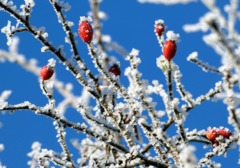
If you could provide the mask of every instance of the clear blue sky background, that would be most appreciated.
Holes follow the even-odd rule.
[[[178,64],[183,75],[182,81],[186,89],[192,93],[195,98],[204,93],[208,92],[221,77],[215,74],[203,72],[201,69],[187,61],[186,58],[191,52],[198,51],[201,59],[217,67],[220,65],[220,58],[210,47],[206,46],[202,40],[202,33],[198,33],[186,34],[181,27],[186,23],[194,23],[208,10],[200,3],[192,3],[188,5],[178,5],[168,6],[148,4],[141,4],[134,0],[116,0],[112,1],[104,1],[99,8],[108,14],[108,20],[103,22],[103,33],[111,35],[112,39],[122,45],[129,51],[133,48],[140,50],[140,56],[143,62],[139,67],[143,74],[142,78],[150,80],[157,79],[164,84],[166,83],[163,74],[156,66],[156,59],[161,53],[161,49],[159,46],[153,31],[155,19],[164,19],[167,26],[167,30],[173,30],[181,35],[181,41],[178,45],[178,50],[174,61]],[[9,112],[4,115],[0,115],[0,120],[3,124],[3,128],[0,129],[0,143],[5,144],[5,150],[0,153],[0,161],[9,168],[20,168],[27,167],[27,161],[30,159],[25,155],[31,151],[31,145],[33,141],[38,141],[42,143],[42,147],[57,151],[61,151],[56,138],[56,132],[50,119],[42,116],[38,116],[31,112],[27,111],[19,111],[10,116]],[[11,89],[13,92],[9,100],[10,104],[20,103],[27,100],[39,106],[45,105],[48,102],[40,89],[38,77],[24,70],[20,67],[13,63],[6,62],[0,65],[0,92]],[[191,130],[197,128],[198,130],[205,129],[210,126],[224,126],[232,130],[232,127],[227,124],[227,118],[228,112],[225,106],[220,102],[215,103],[209,100],[189,113],[185,126]],[[31,19],[31,23],[37,27],[45,27],[49,35],[49,39],[56,47],[64,43],[65,34],[57,20],[51,6],[48,1],[36,1],[36,6],[34,7]],[[25,32],[16,35],[20,38],[19,53],[23,54],[28,58],[37,58],[39,61],[38,65],[42,66],[46,64],[48,59],[54,57],[51,53],[40,53],[41,44],[37,41],[29,33]],[[87,1],[79,0],[69,2],[73,9],[66,13],[67,19],[74,22],[73,31],[77,32],[79,16],[85,16],[90,9]],[[217,161],[222,163],[222,167],[238,167],[237,162],[239,155],[238,149],[232,149],[227,152],[227,159],[222,156],[213,158]],[[81,87],[74,81],[74,77],[58,62],[56,69],[57,78],[63,81],[75,83],[74,91],[76,95],[81,93]],[[87,51],[86,45],[77,37],[78,43],[78,48],[82,57],[87,63],[89,67],[93,67]],[[7,14],[0,10],[0,28],[6,25],[8,20],[15,20]],[[82,117],[70,108],[67,117],[72,121],[81,121]],[[204,149],[202,144],[196,144],[197,150],[196,154],[199,160],[203,156],[204,152],[211,150],[211,148]],[[7,50],[5,34],[0,33],[0,49]],[[76,134],[74,131],[67,129],[67,139],[82,137],[84,134]],[[110,53],[118,58],[123,68],[127,67],[128,63],[120,56],[115,53]],[[76,159],[78,157],[77,152],[69,142],[69,146]],[[69,44],[64,44],[65,51],[69,56]],[[126,85],[126,79],[123,75],[120,80]],[[56,93],[56,98],[58,101],[62,98]],[[19,8],[19,1],[16,2]]]

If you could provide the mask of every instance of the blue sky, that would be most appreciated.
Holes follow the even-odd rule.
[[[196,66],[186,60],[187,56],[194,51],[198,51],[200,58],[208,63],[217,67],[220,65],[220,57],[208,46],[202,41],[202,32],[188,34],[184,32],[182,26],[187,23],[196,23],[201,16],[209,10],[200,3],[193,3],[186,5],[176,5],[170,6],[147,4],[141,4],[134,0],[129,1],[123,0],[117,0],[113,1],[104,1],[99,9],[106,12],[109,19],[103,22],[103,34],[111,35],[112,39],[121,45],[129,52],[133,48],[140,50],[140,57],[143,63],[138,67],[144,76],[141,77],[149,80],[158,79],[161,83],[166,84],[165,79],[161,71],[156,67],[156,60],[162,53],[154,33],[154,21],[162,18],[167,26],[167,30],[172,30],[180,35],[181,40],[178,44],[178,49],[174,61],[179,66],[183,76],[182,81],[186,89],[192,93],[195,98],[204,93],[214,86],[215,82],[220,80],[221,76],[211,73],[206,73]],[[29,159],[26,155],[31,149],[31,145],[33,141],[38,141],[42,143],[43,148],[52,149],[58,151],[62,151],[57,143],[56,134],[51,120],[43,116],[38,116],[31,112],[27,111],[20,111],[13,114],[6,113],[0,116],[0,122],[4,123],[0,131],[0,143],[5,144],[5,150],[0,153],[0,161],[9,168],[23,167],[27,167],[26,163]],[[10,104],[15,104],[28,100],[39,106],[45,105],[47,101],[40,88],[38,77],[24,70],[20,67],[13,63],[6,62],[0,64],[0,92],[11,89],[13,92],[8,100]],[[228,112],[225,106],[220,102],[215,103],[210,100],[190,112],[187,119],[185,126],[191,130],[197,128],[198,130],[205,129],[210,126],[224,126],[232,130],[233,128],[227,124],[227,120]],[[65,35],[48,1],[37,1],[32,14],[31,23],[37,27],[45,27],[49,35],[50,41],[56,46],[63,44]],[[46,64],[48,59],[55,57],[49,53],[40,53],[41,44],[27,32],[24,32],[16,35],[20,38],[19,53],[25,55],[27,59],[34,58],[38,59],[38,65],[42,66]],[[72,8],[69,12],[65,13],[67,19],[75,23],[71,30],[77,32],[79,16],[86,16],[90,9],[88,1],[79,0],[81,1],[69,1]],[[74,90],[75,94],[81,94],[81,87],[74,81],[74,77],[59,63],[57,62],[56,77],[62,81],[71,82],[75,85]],[[237,160],[239,156],[238,149],[232,149],[227,152],[228,158],[221,157],[213,158],[222,163],[222,167],[237,167]],[[77,37],[79,53],[89,67],[93,66],[89,57],[86,45]],[[0,11],[0,28],[6,25],[9,18],[14,24],[14,19],[2,11]],[[81,121],[82,117],[70,108],[67,117],[73,121]],[[126,68],[129,64],[119,55],[111,51],[109,55],[114,55],[121,63],[121,68]],[[83,136],[83,134],[78,134],[68,128],[67,133],[67,139],[77,138]],[[0,49],[7,50],[6,39],[5,35],[0,33]],[[203,145],[196,144],[198,158],[202,157],[204,152],[212,148],[203,149]],[[69,44],[64,44],[66,54],[69,54]],[[127,86],[126,77],[122,76],[120,81]],[[77,151],[69,143],[69,147],[77,157]],[[56,93],[56,99],[61,101],[61,96]]]

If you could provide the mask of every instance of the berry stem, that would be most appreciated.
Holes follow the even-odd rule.
[[[175,121],[177,124],[180,136],[181,136],[185,144],[189,143],[188,142],[184,129],[182,122],[179,120],[182,120],[181,116],[179,115],[180,113],[176,106],[174,104],[173,111],[176,118],[176,121]],[[172,72],[171,61],[172,60],[168,61],[168,65],[169,65],[167,78],[168,90],[169,98],[171,102],[174,100],[173,89],[172,76]]]
[[[167,78],[168,92],[170,101],[172,101],[174,97],[173,95],[173,91],[172,76],[171,61],[168,61],[168,65],[169,65]]]
[[[42,83],[41,83],[43,91],[45,94],[47,98],[49,103],[53,105],[54,105],[54,101],[53,96],[50,92],[48,92],[45,86],[45,80],[41,80]]]

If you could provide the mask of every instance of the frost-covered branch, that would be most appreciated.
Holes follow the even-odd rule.
[[[66,66],[67,66],[70,71],[76,78],[80,83],[87,87],[92,94],[97,97],[98,95],[98,94],[94,92],[88,82],[80,75],[81,73],[67,60],[61,51],[61,49],[56,49],[45,37],[42,33],[42,32],[38,30],[29,24],[26,19],[25,19],[21,16],[15,11],[10,7],[2,2],[0,2],[0,7],[1,7],[12,16],[15,18],[26,27],[27,30],[36,38],[46,47],[47,47],[49,51],[50,51],[59,58],[60,61]]]
[[[188,57],[187,60],[192,62],[196,64],[203,69],[203,71],[209,72],[213,72],[216,73],[221,74],[221,73],[217,68],[210,66],[206,63],[205,63],[198,58],[198,53],[196,52],[191,53]]]
[[[53,24],[59,23],[65,36],[65,42],[57,48],[50,40],[44,28],[38,28],[32,23],[37,24],[34,19],[39,5],[32,0],[24,0],[23,4],[18,1],[16,6],[12,0],[1,0],[0,5],[0,11],[8,13],[11,17],[5,27],[1,28],[1,32],[6,35],[6,40],[9,50],[0,49],[0,63],[7,61],[16,64],[36,76],[45,99],[46,105],[41,107],[28,101],[18,104],[11,105],[9,97],[12,91],[3,88],[0,95],[0,113],[9,114],[5,111],[13,113],[23,110],[31,111],[37,115],[46,117],[53,121],[60,152],[58,153],[50,149],[44,149],[39,142],[33,142],[31,151],[27,155],[30,159],[27,164],[32,168],[37,167],[48,167],[54,165],[68,168],[83,167],[106,167],[110,168],[153,167],[167,168],[178,167],[200,167],[204,166],[213,167],[220,166],[213,161],[219,155],[223,155],[235,145],[239,146],[240,118],[240,96],[238,87],[240,76],[240,36],[237,30],[240,16],[238,0],[228,0],[222,10],[215,0],[138,0],[141,4],[150,3],[167,5],[184,4],[194,2],[205,5],[209,11],[201,16],[196,24],[186,24],[183,29],[187,32],[203,31],[203,41],[215,51],[221,57],[221,63],[215,67],[207,64],[208,60],[199,60],[198,55],[199,48],[192,48],[193,53],[188,56],[187,60],[195,64],[207,72],[211,72],[221,78],[208,92],[195,95],[186,88],[182,81],[183,73],[179,70],[186,68],[175,57],[181,58],[181,54],[184,49],[178,46],[180,35],[171,30],[165,31],[172,25],[164,25],[168,20],[157,19],[152,25],[153,30],[152,35],[157,37],[157,41],[153,41],[160,47],[160,55],[156,60],[156,65],[161,71],[153,73],[163,73],[163,79],[160,75],[149,84],[148,79],[142,79],[140,64],[145,65],[139,54],[140,50],[133,49],[129,52],[122,46],[112,40],[110,35],[105,33],[105,27],[103,23],[107,18],[107,13],[100,10],[103,3],[108,3],[100,0],[89,0],[89,12],[85,16],[80,16],[80,22],[76,23],[67,19],[72,12],[69,4],[63,1],[55,0],[49,0],[48,5],[50,5],[56,20]],[[198,106],[211,99],[222,100],[228,112],[228,126],[217,128],[213,126],[199,130],[190,122],[188,113],[194,109],[197,113]],[[50,58],[47,65],[40,68],[36,58],[29,59],[26,54],[22,55],[18,51],[19,38],[15,36],[26,32],[32,35],[42,46],[39,52],[51,52],[54,58]],[[66,68],[66,72],[70,72],[74,78],[69,84],[56,78],[60,75],[55,59]],[[196,156],[195,144],[209,147],[211,151],[206,152],[199,161]],[[89,63],[87,58],[80,56],[81,46],[77,44],[77,38],[81,39],[88,51],[91,62]],[[81,134],[70,141],[76,152],[72,151],[68,143],[70,138],[66,135],[70,129]],[[126,69],[124,63],[120,63],[115,54],[123,56],[130,64]],[[0,143],[0,152],[6,152],[2,150],[8,146]],[[65,56],[64,49],[66,44],[70,49]],[[71,118],[70,114],[79,115],[79,118]],[[79,37],[75,37],[74,28],[77,29]],[[151,52],[146,44],[146,50]],[[4,166],[0,162],[0,168]],[[187,83],[193,80],[186,80]],[[76,88],[72,83],[76,83]]]
[[[55,114],[49,109],[42,109],[28,102],[27,102],[20,104],[11,106],[7,106],[1,109],[1,111],[10,110],[10,111],[23,110],[30,110],[36,113],[37,114],[41,114],[51,118],[55,120],[60,122],[64,127],[68,127],[87,134],[98,139],[98,140],[103,141],[108,144],[112,146],[120,151],[124,153],[129,153],[129,152],[124,146],[120,145],[107,137],[101,135],[101,134],[94,132],[89,129],[86,128],[88,127],[84,124],[75,124],[66,120],[61,117],[60,117]],[[143,160],[143,164],[151,165],[163,168],[167,167],[166,165],[156,160],[150,159],[147,158],[139,153],[136,156],[141,159]]]
[[[96,79],[92,73],[90,71],[82,60],[79,54],[74,37],[73,32],[72,34],[71,26],[73,26],[73,23],[68,21],[67,21],[62,12],[63,7],[59,4],[58,3],[58,2],[54,0],[50,0],[50,2],[52,5],[58,17],[59,22],[61,23],[67,36],[66,38],[69,39],[66,41],[69,41],[71,48],[73,52],[74,59],[77,61],[78,65],[92,81],[94,81],[96,89],[98,85],[98,79]]]
[[[200,159],[199,164],[198,168],[199,167],[206,166],[211,166],[212,164],[211,160],[210,159],[215,156],[217,155],[221,155],[225,154],[227,150],[233,142],[235,142],[239,139],[239,135],[233,135],[235,136],[231,136],[228,140],[225,141],[227,142],[222,143],[216,147],[210,152],[206,153],[204,158]]]

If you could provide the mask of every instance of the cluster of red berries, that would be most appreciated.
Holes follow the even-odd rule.
[[[214,148],[214,146],[218,146],[219,145],[219,141],[216,139],[220,136],[221,136],[225,139],[228,139],[232,134],[229,130],[225,128],[222,128],[218,129],[214,128],[212,129],[208,129],[207,133],[206,131],[206,136],[208,140],[210,140],[213,146]]]
[[[173,39],[169,39],[171,40],[166,41],[163,46],[163,54],[166,60],[171,61],[175,55],[177,50],[177,46],[175,41]],[[165,25],[164,27],[163,23],[159,23],[155,24],[155,32],[157,36],[161,37],[163,34],[165,30]]]

